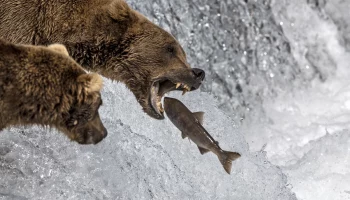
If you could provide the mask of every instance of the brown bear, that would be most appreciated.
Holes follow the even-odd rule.
[[[61,43],[65,45],[72,57],[86,69],[97,72],[110,79],[123,82],[133,93],[147,114],[157,119],[164,119],[162,106],[160,102],[162,97],[165,93],[176,89],[187,91],[198,89],[205,76],[204,70],[190,67],[186,60],[185,52],[173,36],[148,20],[143,15],[132,9],[122,0],[44,0],[1,0],[0,5],[0,37],[15,43],[46,45],[53,43]]]
[[[98,109],[102,103],[100,91],[102,87],[102,77],[95,73],[87,74],[82,67],[67,55],[67,51],[63,45],[55,44],[48,47],[25,45],[16,45],[0,40],[0,130],[10,126],[36,124],[45,126],[54,127],[63,132],[71,139],[81,144],[95,144],[101,141],[108,134],[99,117]]]

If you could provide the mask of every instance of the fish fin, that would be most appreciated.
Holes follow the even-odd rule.
[[[232,166],[232,161],[233,161],[240,157],[241,156],[240,154],[235,152],[224,151],[218,156],[220,161],[224,168],[227,173],[230,174]]]
[[[187,136],[188,135],[183,132],[181,132],[181,135],[184,140]]]
[[[203,125],[203,120],[204,112],[194,112],[193,114],[196,119],[198,120],[201,125]]]
[[[210,150],[203,148],[198,146],[198,148],[200,152],[202,155],[210,151]]]

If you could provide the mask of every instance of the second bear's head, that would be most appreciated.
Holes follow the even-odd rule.
[[[68,106],[64,110],[62,121],[57,124],[57,128],[64,132],[69,138],[81,144],[95,144],[99,142],[107,136],[107,131],[102,122],[98,111],[102,103],[101,93],[100,92],[103,86],[103,81],[100,75],[93,73],[80,73],[82,72],[82,68],[76,64],[77,67],[81,69],[77,71],[78,75],[68,73],[73,77],[65,79],[68,81],[74,78],[73,82],[67,83],[67,90],[68,94],[63,96],[61,104],[62,107]],[[69,57],[68,52],[64,46],[60,44],[54,44],[47,46],[52,50],[62,54],[63,57]]]
[[[101,96],[100,91],[102,87],[102,79],[99,75],[95,73],[89,74],[83,74],[78,77],[77,82],[80,87],[77,92],[82,91],[76,95],[78,95],[75,103],[71,105],[69,111],[69,115],[65,118],[65,122],[66,128],[68,132],[68,136],[73,140],[81,144],[95,144],[99,142],[107,136],[107,131],[102,122],[100,118],[98,110],[102,104],[102,100]]]

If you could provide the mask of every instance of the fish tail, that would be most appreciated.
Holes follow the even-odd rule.
[[[223,152],[219,154],[219,157],[218,155],[220,161],[224,168],[227,173],[230,174],[232,165],[232,161],[233,161],[240,157],[241,156],[240,154],[235,152],[223,151]]]

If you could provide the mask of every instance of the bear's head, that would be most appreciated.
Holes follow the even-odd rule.
[[[122,79],[134,94],[146,113],[155,118],[160,119],[164,118],[164,110],[161,103],[161,100],[164,94],[173,90],[183,90],[184,93],[190,91],[198,89],[206,75],[203,70],[196,68],[191,68],[187,62],[186,55],[184,51],[176,39],[170,34],[144,17],[144,16],[128,7],[128,6],[123,0],[114,0],[108,8],[109,17],[121,24],[126,23],[128,27],[120,44],[123,48],[121,54],[121,59],[109,59],[110,65],[118,66],[121,70]],[[122,71],[127,70],[127,72]]]
[[[100,91],[102,87],[102,78],[98,74],[93,73],[89,74],[81,74],[77,79],[78,88],[77,86],[78,92],[76,102],[72,105],[70,107],[68,114],[65,115],[64,120],[64,126],[63,130],[69,138],[81,144],[96,144],[100,141],[107,136],[107,131],[102,122],[99,115],[98,109],[102,105],[102,101]]]
[[[206,75],[203,70],[196,68],[191,68],[187,62],[185,52],[176,40],[168,33],[154,24],[149,22],[144,18],[145,22],[137,23],[128,37],[129,44],[127,49],[125,49],[125,57],[117,63],[123,68],[128,68],[131,72],[129,77],[124,81],[129,88],[134,94],[146,113],[157,119],[164,119],[164,111],[161,100],[165,93],[175,90],[182,90],[184,95],[184,93],[198,89]],[[138,20],[142,20],[141,16]]]
[[[186,59],[186,55],[183,49],[175,38],[170,34],[158,26],[151,22],[142,15],[129,7],[123,0],[108,0],[109,4],[101,3],[103,5],[93,5],[95,10],[85,12],[94,12],[84,15],[84,21],[76,22],[76,25],[66,25],[69,27],[83,27],[81,31],[74,30],[74,33],[79,31],[85,40],[81,41],[82,36],[77,37],[73,35],[65,39],[73,42],[66,42],[74,58],[85,67],[94,70],[103,75],[114,80],[124,82],[133,93],[145,112],[152,117],[159,119],[164,119],[163,108],[161,104],[161,100],[164,94],[170,91],[176,90],[191,91],[199,88],[205,76],[205,72],[197,68],[191,68]]]

